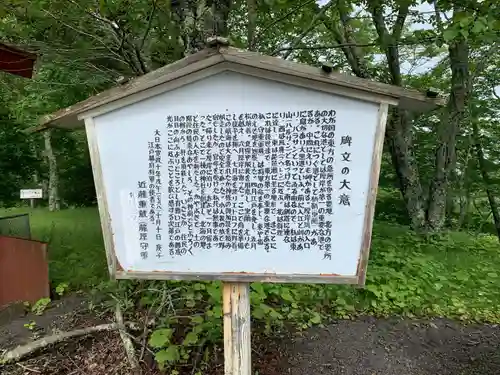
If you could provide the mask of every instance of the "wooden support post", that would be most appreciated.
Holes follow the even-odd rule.
[[[250,334],[251,330],[250,317],[250,298],[249,283],[223,283],[223,299],[224,351],[225,375],[251,375],[251,338]]]

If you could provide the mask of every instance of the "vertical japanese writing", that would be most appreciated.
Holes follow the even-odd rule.
[[[164,256],[162,238],[162,217],[163,213],[162,190],[162,176],[161,172],[162,162],[162,155],[161,132],[157,128],[154,133],[154,140],[153,144],[154,150],[154,158],[153,171],[149,171],[154,173],[154,189],[153,194],[150,198],[152,203],[156,209],[153,219],[154,219],[155,236],[156,244],[156,257],[161,258]]]
[[[249,251],[260,250],[271,252],[286,245],[290,251],[321,251],[325,260],[332,260],[331,248],[333,204],[338,197],[340,205],[349,206],[350,136],[341,136],[339,156],[335,153],[336,111],[328,109],[261,113],[218,113],[203,115],[168,116],[165,130],[166,158],[162,161],[160,131],[156,131],[150,150],[150,180],[156,193],[156,199],[151,199],[148,218],[155,223],[158,256],[162,253],[161,243],[168,243],[168,253],[171,257],[194,255],[194,250],[205,251],[214,248],[231,251]],[[166,203],[168,214],[166,221],[166,234],[162,234],[162,202],[160,192],[164,189],[159,171],[164,161],[166,170]],[[340,188],[334,186],[334,173],[345,175]],[[334,160],[339,157],[346,165],[339,171],[334,171]],[[337,188],[340,196],[333,196]]]
[[[162,229],[162,216],[163,212],[162,191],[162,177],[161,173],[162,161],[162,153],[161,132],[158,129],[154,131],[153,139],[148,142],[148,180],[138,181],[138,227],[139,233],[140,255],[143,260],[148,259],[150,249],[154,250],[158,258],[163,257]]]
[[[148,142],[149,160],[148,180],[149,198],[149,206],[148,217],[150,222],[154,225],[155,217],[155,153],[154,142],[150,141],[152,142]]]
[[[169,247],[168,251],[170,256],[179,256],[191,253],[193,232],[193,226],[198,223],[199,219],[195,212],[195,202],[199,205],[199,200],[195,200],[193,188],[195,180],[197,181],[199,165],[199,132],[196,116],[167,116],[167,138],[168,142],[167,153],[168,188],[167,192],[168,206],[168,241]]]
[[[147,190],[147,181],[138,181],[138,216],[139,220],[138,224],[140,251],[140,255],[143,260],[148,258],[149,243],[148,234],[147,209],[148,211]]]
[[[342,135],[340,144],[341,150],[341,160],[342,166],[340,172],[342,174],[343,178],[340,183],[339,189],[338,204],[345,206],[350,206],[350,199],[351,183],[349,175],[351,171],[350,167],[351,159],[351,154],[350,149],[352,142],[352,137],[349,135]]]

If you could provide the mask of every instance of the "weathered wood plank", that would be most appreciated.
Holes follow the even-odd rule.
[[[237,282],[256,282],[279,283],[300,283],[323,284],[358,284],[358,276],[322,275],[315,275],[289,274],[285,275],[248,273],[206,273],[184,272],[164,272],[166,271],[157,272],[122,271],[117,269],[116,279],[135,279],[158,280],[195,280]]]
[[[233,64],[230,70],[238,70],[238,65],[244,74],[245,67],[253,68],[253,74],[260,71],[263,78],[270,72],[311,81],[310,86],[314,88],[314,84],[330,85],[348,93],[358,92],[360,99],[364,100],[368,97],[378,97],[391,104],[398,104],[407,109],[418,111],[430,110],[444,104],[445,98],[429,98],[423,93],[417,91],[360,78],[351,75],[338,73],[325,73],[319,68],[257,53],[224,46],[218,46],[214,48],[208,48],[135,79],[124,85],[119,86],[103,92],[74,105],[45,116],[41,120],[40,125],[29,129],[28,132],[42,131],[48,127],[59,127],[71,129],[81,126],[82,122],[78,120],[78,115],[141,92],[177,79],[226,61]],[[138,96],[137,100],[141,100]]]
[[[77,115],[83,112],[125,97],[182,76],[218,63],[223,62],[223,57],[218,53],[217,49],[205,49],[201,51],[132,80],[127,83],[102,92],[74,105],[45,116],[41,120],[40,125],[32,129],[32,131],[40,131],[48,127],[53,124],[59,127],[70,128],[80,127],[82,123],[78,121]],[[204,61],[204,64],[196,64]]]
[[[108,207],[107,202],[100,157],[99,152],[97,137],[95,133],[95,125],[93,119],[86,119],[85,124],[89,150],[98,204],[99,213],[105,248],[108,270],[112,279],[114,279],[117,271],[117,264],[114,252],[114,244]]]
[[[372,102],[381,103],[386,103],[392,105],[398,105],[398,99],[393,98],[377,94],[367,91],[362,91],[343,86],[335,85],[328,83],[288,74],[250,66],[246,66],[232,62],[226,62],[221,64],[225,69],[268,80],[272,80],[294,86],[303,87],[309,89],[345,97]]]
[[[224,351],[225,375],[251,375],[251,327],[250,304],[250,290],[249,283],[223,283],[223,315],[224,337]]]
[[[317,67],[315,67],[253,52],[229,47],[221,47],[220,51],[224,56],[226,61],[230,61],[244,65],[280,72],[317,81],[328,83],[375,94],[391,97],[399,100],[404,99],[405,108],[418,111],[434,109],[437,106],[445,104],[445,98],[440,98],[436,99],[428,98],[425,94],[413,89],[408,89],[361,78],[347,74],[333,72],[327,74]]]
[[[374,146],[370,179],[370,183],[367,198],[365,213],[365,218],[361,254],[358,266],[358,283],[361,287],[365,284],[366,278],[366,273],[371,244],[372,231],[378,185],[383,149],[385,131],[388,113],[388,104],[380,104],[378,122],[374,142],[375,142]]]

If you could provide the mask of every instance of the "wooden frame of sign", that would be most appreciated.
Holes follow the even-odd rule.
[[[73,129],[85,125],[95,182],[109,273],[115,279],[220,280],[225,282],[223,294],[226,373],[250,374],[249,282],[339,283],[364,285],[365,281],[385,129],[389,105],[398,105],[414,111],[430,110],[442,104],[442,99],[431,99],[418,92],[334,72],[328,74],[318,68],[217,44],[211,47],[63,110],[45,117],[34,132],[50,127]],[[301,137],[305,137],[306,124],[319,124],[321,117],[312,118],[312,112],[321,113],[334,123],[336,116],[359,136],[360,147],[356,153],[364,164],[353,178],[363,186],[352,205],[354,212],[333,224],[341,231],[348,231],[350,223],[360,228],[355,242],[344,241],[341,236],[322,237],[317,241],[308,239],[307,251],[290,247],[290,240],[278,242],[269,252],[269,242],[260,242],[259,249],[266,248],[256,260],[249,256],[256,251],[258,245],[233,247],[219,251],[206,246],[185,262],[181,260],[152,261],[143,267],[135,254],[145,248],[130,233],[130,223],[136,223],[141,214],[135,199],[142,194],[119,185],[129,177],[113,166],[117,159],[127,164],[121,167],[134,172],[135,163],[129,150],[142,135],[130,132],[141,123],[151,131],[150,123],[167,118],[167,113],[188,117],[189,100],[194,97],[201,98],[195,103],[202,123],[212,121],[207,108],[218,107],[211,113],[220,113],[227,105],[225,117],[219,117],[222,128],[222,119],[237,118],[232,108],[241,105],[248,111],[240,111],[240,120],[252,110],[268,107],[269,113],[259,115],[263,124],[252,123],[256,130],[271,125],[271,119],[290,114],[281,102],[288,102],[297,107],[295,125],[288,119],[286,125],[297,128],[303,125]],[[276,141],[283,155],[287,150],[287,165],[296,165],[298,149]],[[150,168],[154,168],[154,147],[164,149],[158,128],[153,141],[149,142]],[[178,149],[187,138],[174,138],[174,120],[168,120],[174,144],[167,144],[167,149]],[[327,265],[307,254],[317,254],[311,249],[321,242]],[[325,186],[341,183],[348,188],[346,179],[337,182],[331,168]],[[325,156],[324,165],[332,164],[349,174],[348,168]],[[293,232],[299,218],[293,217],[296,209],[286,214]],[[175,256],[186,250],[171,248],[171,259],[187,259]],[[287,255],[287,262],[273,257],[273,251]],[[334,216],[331,202],[321,211]],[[243,146],[233,159],[245,160]],[[326,111],[336,99],[339,111]],[[323,140],[322,147],[338,145],[332,138],[331,142]],[[195,191],[188,186],[178,194],[191,194]],[[330,134],[322,124],[316,134]],[[150,184],[151,208],[156,197]],[[351,254],[346,256],[339,247],[340,242]],[[300,156],[301,160],[323,157],[312,154],[308,157]],[[216,148],[221,144],[214,141],[206,147]],[[118,142],[122,142],[127,151],[119,151]],[[182,238],[184,227],[176,231]],[[176,210],[172,206],[170,214],[174,217]],[[242,127],[240,139],[246,139]],[[328,190],[332,195],[339,187]],[[258,227],[254,220],[249,226]],[[344,199],[344,206],[352,204]],[[308,133],[309,140],[316,136]],[[274,131],[279,127],[276,119]],[[288,131],[283,126],[279,132]],[[201,200],[202,192],[195,198]],[[132,219],[123,223],[124,217]],[[312,228],[309,221],[305,228]],[[151,117],[154,111],[159,117]],[[184,226],[190,225],[180,219]]]

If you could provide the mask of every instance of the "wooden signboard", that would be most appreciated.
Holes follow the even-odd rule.
[[[234,72],[225,72],[93,118],[87,122],[95,165],[99,164],[102,192],[110,219],[110,256],[116,259],[118,278],[212,279],[241,281],[362,283],[365,274],[387,105],[376,104],[270,81]]]
[[[318,69],[227,47],[210,48],[120,87],[47,117],[43,125],[72,128],[84,121],[89,142],[110,274],[119,279],[225,280],[224,301],[226,373],[250,375],[250,329],[248,281],[364,284],[367,266],[376,194],[388,106],[402,103],[413,108],[430,108],[436,105],[422,94],[341,74],[327,74]]]

